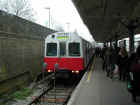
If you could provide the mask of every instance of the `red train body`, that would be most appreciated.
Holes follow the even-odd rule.
[[[47,70],[51,72],[51,70],[54,70],[55,69],[54,65],[57,63],[58,63],[60,71],[61,70],[69,70],[73,72],[77,72],[83,70],[84,68],[84,59],[82,58],[49,58],[45,57],[44,61],[48,64],[47,66]]]

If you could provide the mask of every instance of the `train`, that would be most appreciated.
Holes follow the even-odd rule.
[[[78,75],[84,72],[84,71],[93,55],[93,49],[91,43],[85,40],[75,32],[68,33],[64,32],[55,32],[57,33],[53,33],[47,36],[45,40],[45,50],[44,63],[47,65],[46,68],[47,73],[55,72],[60,73],[64,76],[63,74],[73,74]]]

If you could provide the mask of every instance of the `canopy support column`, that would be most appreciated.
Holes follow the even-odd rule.
[[[115,33],[115,46],[113,47],[117,48],[118,46],[118,35],[119,34]]]

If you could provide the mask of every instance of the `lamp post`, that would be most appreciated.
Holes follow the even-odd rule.
[[[45,8],[45,9],[49,10],[49,27],[50,29],[50,7],[49,7]]]
[[[69,22],[65,23],[67,24],[67,31],[69,34],[69,29],[70,23]]]
[[[69,40],[70,38],[70,32],[69,27],[70,29],[70,23],[69,22],[65,23],[67,24],[67,29]]]

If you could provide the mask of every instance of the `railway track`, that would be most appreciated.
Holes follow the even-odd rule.
[[[47,88],[43,91],[40,93],[40,95],[33,97],[33,100],[28,104],[26,105],[66,105],[66,104],[71,96],[72,93],[74,89],[78,82],[77,78],[76,81],[74,83],[66,84],[62,82],[64,81],[61,81],[61,83],[55,81],[55,80],[50,83],[50,84],[54,84],[52,87],[52,85],[48,88]]]
[[[33,90],[33,93],[29,96],[27,97],[23,100],[12,99],[8,100],[7,104],[5,105],[66,105],[67,102],[71,95],[71,94],[75,87],[78,82],[79,81],[75,78],[72,78],[75,80],[70,80],[70,79],[68,80],[64,79],[59,81],[59,78],[56,82],[55,78],[55,74],[53,73],[49,75],[48,75],[39,81],[38,81],[34,83],[33,82],[33,86],[31,86]]]
[[[81,77],[75,78],[71,78],[68,80],[61,81],[61,83],[58,82],[59,79],[55,79],[56,75],[57,74],[53,73],[49,75],[40,75],[43,76],[39,79],[37,79],[32,83],[34,84],[29,87],[33,89],[33,93],[24,100],[18,100],[16,99],[8,101],[8,104],[5,105],[66,105],[68,101],[71,96],[72,93],[79,81],[82,76],[78,75]],[[89,69],[91,64],[90,63],[86,69],[88,70]],[[71,83],[69,85],[69,82],[73,82]]]

